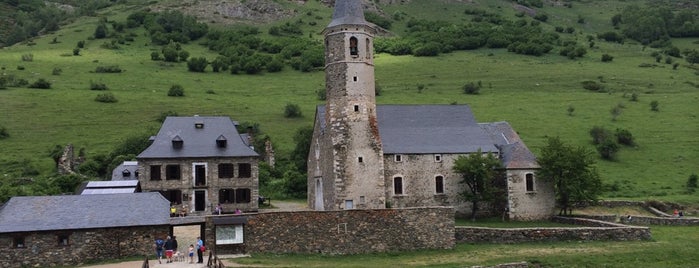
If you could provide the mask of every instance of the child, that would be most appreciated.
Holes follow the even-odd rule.
[[[194,253],[194,248],[193,244],[190,244],[189,249],[189,253],[190,263],[194,263],[193,259]]]

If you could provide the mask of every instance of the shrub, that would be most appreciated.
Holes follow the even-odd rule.
[[[53,67],[52,74],[53,75],[60,75],[62,73],[62,69],[57,67],[55,67],[54,69]]]
[[[535,14],[534,19],[542,22],[546,22],[548,20],[548,16],[546,14],[542,13],[536,15]]]
[[[631,94],[631,98],[630,100],[634,102],[637,102],[638,100],[638,93],[634,92]]]
[[[114,103],[118,101],[115,96],[111,93],[101,93],[96,96],[95,101],[99,102],[108,103]]]
[[[7,127],[1,126],[0,127],[0,139],[5,139],[10,137],[10,135],[6,128]]]
[[[632,146],[636,144],[632,135],[629,130],[623,129],[618,129],[617,127],[615,135],[619,144],[627,145],[628,146]]]
[[[108,87],[103,83],[99,83],[91,82],[90,87],[91,90],[108,90]]]
[[[188,70],[192,72],[205,72],[205,68],[207,67],[208,63],[206,58],[202,57],[195,57],[193,58],[192,58],[187,62]]]
[[[610,62],[612,61],[614,57],[608,54],[603,54],[601,58],[601,61],[604,62]]]
[[[287,118],[295,118],[303,116],[299,105],[295,104],[287,104],[285,107],[284,112],[284,116]]]
[[[583,88],[588,90],[595,91],[600,91],[604,88],[603,85],[600,84],[595,81],[587,80],[589,81],[583,81],[582,84]]]
[[[610,111],[610,112],[612,116],[612,121],[616,121],[617,118],[620,114],[621,116],[623,106],[617,105],[618,106],[614,106]]]
[[[321,89],[316,90],[317,99],[323,101],[327,100],[326,99],[326,90],[325,88],[321,88]]]
[[[574,106],[570,105],[569,105],[567,109],[568,116],[573,116],[573,114],[575,110]]]
[[[267,62],[265,67],[268,72],[280,72],[283,68],[284,66],[282,61],[278,59],[274,59],[268,62]]]
[[[436,56],[440,53],[441,47],[442,46],[438,43],[434,42],[430,42],[421,46],[420,46],[413,50],[413,54],[416,56]]]
[[[478,83],[469,82],[462,87],[463,92],[466,94],[473,95],[478,95],[481,87],[481,83],[480,82]]]
[[[73,49],[73,55],[75,56],[79,56],[80,54],[80,48],[77,48],[77,47]]]
[[[110,66],[100,66],[96,67],[95,72],[98,73],[121,73],[122,71],[122,69],[117,65],[112,65]]]
[[[103,23],[99,23],[94,32],[93,36],[95,39],[99,39],[104,38],[107,36],[107,26]]]
[[[592,138],[592,143],[596,145],[600,144],[604,141],[612,138],[611,132],[606,129],[602,127],[596,126],[594,126],[589,132],[589,133]]]
[[[41,78],[29,85],[29,88],[50,89],[51,87],[51,83],[48,81],[42,78]]]
[[[178,56],[180,61],[185,61],[187,60],[189,56],[189,52],[185,51],[186,50],[181,50],[180,52],[179,50]]]
[[[161,54],[155,51],[154,51],[152,52],[151,53],[151,60],[156,61],[158,61],[162,59],[160,55]]]
[[[18,65],[17,68],[17,70],[25,70],[25,67],[21,65]]]
[[[33,61],[33,54],[29,53],[25,54],[24,53],[21,57],[21,60],[24,61],[29,62]]]
[[[168,47],[163,48],[162,52],[164,60],[168,62],[177,62],[178,56],[178,51],[174,48],[170,46],[166,46]]]
[[[178,113],[173,111],[166,111],[168,112],[163,112],[157,117],[155,121],[162,123],[163,123],[168,116],[178,116]]]
[[[656,100],[652,101],[651,101],[650,105],[651,107],[651,111],[657,111],[655,112],[659,111],[659,102]]]
[[[623,35],[620,34],[616,32],[610,31],[611,32],[607,32],[599,34],[598,34],[597,38],[604,40],[608,42],[612,42],[623,43],[624,38]]]
[[[176,97],[180,97],[184,96],[184,88],[180,85],[174,84],[176,85],[172,85],[169,90],[167,95],[170,96]]]
[[[698,174],[691,174],[688,178],[686,185],[687,191],[690,193],[694,193],[699,186],[698,184],[699,176],[696,175]],[[0,127],[0,134],[2,129]]]
[[[602,158],[608,160],[613,160],[615,157],[619,149],[619,146],[614,140],[610,139],[606,139],[601,143],[596,146],[596,148]]]
[[[80,40],[82,41],[78,41],[76,46],[78,47],[76,48],[82,48],[80,49],[84,48],[85,42],[84,40]]]

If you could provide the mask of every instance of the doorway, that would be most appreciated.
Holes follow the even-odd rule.
[[[206,191],[202,190],[196,190],[198,191],[194,191],[194,201],[195,211],[205,211],[206,205]]]

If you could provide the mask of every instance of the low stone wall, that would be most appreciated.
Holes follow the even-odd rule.
[[[0,267],[48,267],[60,265],[65,266],[74,266],[90,261],[107,260],[130,256],[142,256],[146,254],[155,256],[153,248],[155,236],[167,235],[169,231],[169,226],[130,227],[101,229],[69,230],[20,233],[8,233],[0,234],[0,245],[6,245],[0,248]],[[22,248],[13,248],[13,239],[17,237],[23,237],[26,246]],[[68,236],[68,245],[59,245],[58,236]]]
[[[424,207],[422,208],[330,211],[271,212],[238,216],[247,218],[247,222],[244,226],[244,244],[236,245],[215,245],[216,254],[247,253],[305,253],[350,254],[417,250],[422,249],[451,249],[454,244],[454,210],[450,207]],[[215,225],[209,220],[207,224],[207,244],[211,247],[216,239]]]
[[[685,226],[699,226],[699,218],[691,218],[685,217],[679,218],[657,217],[636,216],[632,216],[631,218],[624,217],[620,217],[620,222],[631,225],[641,225],[643,226],[656,225]]]
[[[569,220],[561,219],[555,219],[555,221],[567,221],[568,223],[580,225],[597,225],[601,227],[560,227],[538,228],[501,228],[467,227],[459,226],[455,228],[455,238],[457,243],[502,243],[507,244],[527,242],[570,241],[618,241],[641,240],[647,240],[651,239],[651,233],[649,228],[629,226],[604,222],[595,220],[569,218]]]

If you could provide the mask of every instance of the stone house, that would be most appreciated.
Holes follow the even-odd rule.
[[[507,205],[501,208],[512,219],[530,220],[549,217],[553,214],[554,200],[553,185],[544,180],[537,180],[535,174],[538,167],[536,159],[507,122],[478,123],[467,105],[376,105],[373,54],[373,37],[376,31],[375,26],[365,21],[360,0],[337,0],[331,23],[324,29],[325,41],[326,104],[317,107],[308,162],[308,207],[318,210],[371,209],[391,207],[454,206],[457,214],[470,210],[470,205],[458,196],[466,186],[459,183],[461,177],[452,171],[453,163],[459,156],[477,152],[494,153],[501,159],[507,175],[506,190]]]
[[[137,156],[139,179],[142,191],[158,191],[180,210],[184,209],[188,215],[202,215],[213,212],[216,205],[221,204],[224,212],[232,212],[237,208],[244,211],[258,211],[258,154],[252,149],[248,134],[239,134],[236,128],[238,123],[227,117],[192,116],[194,117],[167,117],[157,135],[152,138],[152,144]]]
[[[46,267],[59,265],[68,266],[78,265],[87,261],[104,260],[130,256],[141,256],[151,254],[155,237],[163,237],[169,234],[170,226],[168,211],[169,202],[158,193],[133,193],[123,194],[68,195],[56,196],[21,196],[11,198],[0,210],[0,245],[4,245],[0,250],[0,267]]]

